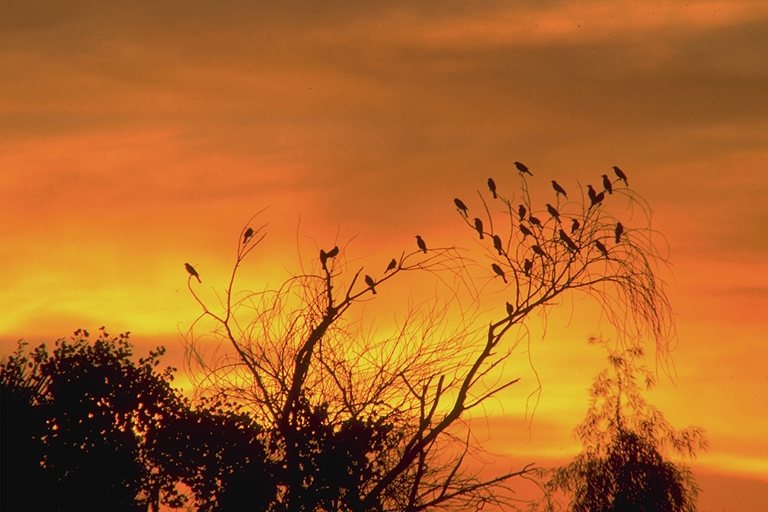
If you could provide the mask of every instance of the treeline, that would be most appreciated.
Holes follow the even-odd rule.
[[[193,505],[201,511],[242,510],[243,502],[258,511],[275,491],[273,467],[260,440],[260,427],[251,418],[223,400],[199,400],[194,406],[172,386],[174,368],[159,369],[162,347],[135,361],[128,332],[112,338],[103,328],[92,342],[87,331],[79,329],[70,340],[58,340],[50,353],[44,344],[30,350],[24,343],[0,367],[2,481],[1,510],[77,511],[92,510],[129,511],[158,510],[160,503],[174,507]]]

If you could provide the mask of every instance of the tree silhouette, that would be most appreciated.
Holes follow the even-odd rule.
[[[509,503],[509,479],[531,473],[530,466],[483,478],[469,471],[467,462],[478,448],[463,419],[520,379],[500,372],[520,342],[530,313],[546,310],[556,297],[567,292],[584,292],[599,303],[618,332],[627,337],[649,332],[663,355],[669,315],[665,293],[654,272],[660,256],[654,246],[643,200],[627,187],[616,187],[610,200],[568,199],[558,190],[549,193],[559,216],[552,216],[529,196],[526,171],[519,171],[519,190],[510,196],[497,186],[489,202],[479,190],[480,207],[463,206],[481,213],[478,223],[459,210],[459,218],[474,234],[470,239],[481,249],[478,255],[451,245],[427,247],[417,235],[418,250],[403,251],[394,268],[381,277],[349,266],[345,247],[331,265],[312,261],[277,287],[258,291],[235,289],[239,269],[266,233],[263,225],[248,244],[237,244],[235,260],[222,296],[216,302],[204,300],[199,289],[187,286],[202,312],[187,332],[188,354],[199,377],[198,392],[230,397],[247,407],[264,430],[264,444],[276,468],[277,492],[268,510],[308,510],[325,509],[358,511],[451,509],[468,511],[488,503]],[[394,281],[413,273],[435,277],[447,295],[405,311],[392,334],[371,335],[356,316],[361,305],[374,299],[370,282],[361,276],[372,276],[380,298]],[[606,258],[595,246],[614,240],[616,219],[607,208],[621,197],[640,210],[641,221],[632,225]],[[501,275],[491,309],[496,311],[491,322],[475,322],[486,297],[480,291]],[[579,221],[581,229],[563,238],[559,215]],[[204,349],[211,338],[223,343],[214,355]],[[347,451],[339,465],[330,462],[341,446]],[[478,241],[476,223],[490,236]],[[460,321],[450,325],[451,314]]]
[[[24,343],[0,366],[2,465],[2,510],[159,510],[161,503],[176,507],[188,501],[176,487],[181,481],[193,490],[199,510],[238,510],[221,506],[245,490],[236,482],[245,475],[258,475],[259,485],[248,487],[249,499],[257,498],[259,488],[271,492],[263,448],[255,442],[260,430],[248,417],[236,414],[222,403],[204,403],[194,410],[171,386],[173,368],[158,372],[159,359],[165,350],[161,348],[134,362],[128,333],[111,338],[103,328],[92,342],[89,333],[81,329],[69,340],[59,339],[50,354],[44,344],[28,352]],[[40,492],[29,492],[30,481],[40,488]]]
[[[585,419],[576,429],[576,436],[584,446],[584,451],[569,464],[553,471],[548,486],[551,491],[563,490],[571,495],[569,510],[576,512],[691,512],[696,510],[697,486],[688,468],[665,459],[662,453],[668,447],[682,455],[693,457],[697,450],[707,448],[703,433],[698,427],[675,431],[660,412],[643,399],[641,385],[648,390],[654,385],[653,375],[639,363],[643,356],[643,350],[638,344],[625,349],[609,350],[609,368],[601,372],[595,379],[590,392],[590,404]]]

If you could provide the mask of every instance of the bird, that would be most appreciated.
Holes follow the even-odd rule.
[[[559,229],[559,235],[560,239],[564,241],[569,248],[570,249],[576,252],[578,252],[578,247],[571,238],[567,235],[563,229]]]
[[[491,266],[492,270],[503,279],[504,283],[508,283],[504,272],[498,264],[492,262]]]
[[[458,198],[454,198],[454,202],[458,210],[466,217],[468,216],[468,209],[466,205]]]
[[[530,216],[529,219],[530,224],[538,226],[541,226],[541,222],[538,218],[534,216]]]
[[[624,228],[621,222],[617,222],[615,229],[615,242],[616,244],[620,243],[621,237],[624,232]]]
[[[525,218],[527,211],[526,207],[522,204],[521,203],[518,207],[518,212],[520,219],[521,220],[523,220]]]
[[[254,234],[254,230],[250,227],[248,227],[244,233],[243,238],[243,244],[244,246],[253,235]]]
[[[425,253],[427,252],[427,248],[426,244],[420,235],[416,235],[415,237],[417,241],[417,245],[419,249]]]
[[[588,196],[590,200],[592,205],[594,205],[597,199],[597,195],[592,185],[588,183]]]
[[[591,184],[588,187],[588,195],[591,202],[591,206],[598,205],[604,198],[604,192],[596,193],[594,189]]]
[[[483,224],[481,219],[479,218],[475,218],[474,221],[474,225],[479,235],[479,238],[482,239],[484,238],[483,231]]]
[[[556,208],[551,205],[550,203],[546,203],[546,206],[549,213],[554,219],[559,220],[559,213]]]
[[[613,168],[614,172],[619,180],[624,181],[625,185],[629,186],[628,185],[628,183],[627,178],[625,174],[619,167],[615,166],[613,166]]]
[[[495,182],[492,178],[488,178],[487,183],[489,189],[492,194],[494,199],[497,198],[496,186]]]
[[[602,174],[602,181],[604,189],[610,194],[614,193],[613,192],[613,189],[612,184],[610,180],[606,174]]]
[[[523,269],[526,276],[530,276],[533,264],[532,261],[526,258],[524,261]]]
[[[536,244],[532,246],[532,248],[533,252],[543,257],[547,255],[539,245]]]
[[[501,238],[497,235],[494,234],[492,237],[493,241],[493,245],[494,247],[497,251],[499,255],[503,254],[502,246],[502,242]]]
[[[394,258],[392,258],[386,268],[385,273],[386,273],[395,269],[397,265],[397,260]]]
[[[338,246],[334,246],[331,250],[327,252],[327,256],[328,258],[332,258],[337,256],[339,252],[339,250]]]
[[[322,249],[320,249],[320,254],[319,258],[323,269],[327,269],[327,262],[328,256],[326,252]]]
[[[519,224],[520,229],[524,236],[533,236],[533,234],[525,225],[521,224]]]
[[[532,176],[534,175],[530,172],[530,171],[527,166],[518,161],[515,161],[514,164],[517,169],[520,173],[521,175],[528,174]]]
[[[554,180],[551,181],[553,189],[556,191],[556,195],[558,194],[562,194],[563,196],[567,198],[567,194],[564,188],[560,185]]]
[[[198,273],[194,267],[190,264],[188,263],[184,263],[185,267],[187,271],[190,275],[190,277],[194,277],[199,281],[197,282],[201,283],[201,280]]]
[[[608,255],[608,251],[604,244],[599,241],[595,241],[595,245],[602,254],[607,257]]]
[[[514,307],[511,303],[507,302],[506,303],[506,310],[508,315],[511,316],[514,312]]]
[[[580,228],[580,224],[578,220],[574,218],[573,220],[572,218],[571,233],[572,234],[574,233]]]
[[[371,276],[369,275],[365,275],[364,280],[374,295],[378,293],[375,289],[375,282]]]

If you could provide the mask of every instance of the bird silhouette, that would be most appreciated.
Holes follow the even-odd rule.
[[[468,209],[466,205],[458,198],[454,198],[454,202],[458,210],[466,217],[468,216]]]
[[[551,205],[550,203],[546,203],[546,207],[549,213],[554,219],[559,220],[559,213],[556,208]]]
[[[602,181],[604,189],[610,194],[614,193],[613,192],[613,189],[612,184],[610,180],[606,174],[602,174]]]
[[[533,252],[543,257],[547,255],[539,245],[536,244],[532,246],[532,248]]]
[[[622,181],[628,186],[628,183],[627,178],[625,174],[619,167],[615,166],[613,166],[614,173],[615,173],[618,179]]]
[[[502,278],[504,283],[508,283],[504,272],[498,264],[492,262],[491,266],[492,270],[498,275]]]
[[[538,218],[534,216],[530,216],[529,219],[530,224],[538,226],[541,226],[541,222]]]
[[[320,254],[319,258],[323,269],[327,269],[327,264],[328,254],[322,249],[320,249]]]
[[[524,220],[524,219],[526,215],[527,211],[526,207],[522,204],[521,203],[518,207],[518,212],[520,219],[520,220]]]
[[[519,223],[519,227],[524,236],[533,236],[533,234],[526,226],[521,223],[520,225]]]
[[[190,264],[189,263],[185,263],[185,268],[190,275],[191,277],[195,277],[198,281],[201,284],[201,280],[198,273],[194,267]]]
[[[369,275],[365,275],[364,280],[374,295],[378,293],[375,289],[375,282],[371,276]]]
[[[574,218],[573,220],[572,218],[571,233],[572,234],[574,233],[580,228],[580,224],[578,220]]]
[[[567,235],[563,229],[559,229],[559,235],[560,239],[564,241],[569,248],[575,252],[578,252],[578,247],[571,238]]]
[[[479,238],[482,239],[484,238],[483,231],[483,224],[481,219],[479,218],[475,218],[474,220],[474,224],[475,228],[479,235]]]
[[[493,240],[493,245],[494,247],[497,251],[499,255],[503,255],[502,245],[502,241],[500,237],[499,236],[494,234],[492,238]]]
[[[425,253],[427,252],[427,248],[426,244],[420,235],[416,235],[415,237],[417,241],[417,245],[419,249]]]
[[[608,251],[605,245],[599,241],[595,241],[595,245],[602,254],[607,257],[608,255]]]
[[[514,164],[517,169],[520,173],[522,175],[527,174],[531,176],[533,176],[533,175],[530,171],[527,166],[518,161],[515,161]]]
[[[492,194],[494,199],[497,198],[496,186],[495,182],[492,178],[488,178],[487,183],[489,189]]]
[[[506,303],[506,311],[509,316],[511,316],[514,312],[514,307],[511,303],[507,302]]]
[[[530,276],[533,264],[532,261],[526,258],[524,261],[524,263],[523,267],[524,273],[527,277]]]
[[[385,273],[386,273],[395,269],[397,265],[397,260],[394,258],[392,258],[386,268]]]
[[[339,253],[339,249],[338,246],[334,246],[331,250],[327,252],[327,256],[328,258],[332,258],[336,257]]]
[[[591,184],[588,187],[588,195],[591,202],[591,206],[598,205],[604,198],[604,192],[597,193],[594,189]]]
[[[244,233],[243,238],[243,244],[244,246],[253,235],[254,234],[254,230],[250,227],[248,227]]]
[[[620,243],[621,238],[623,233],[624,233],[624,228],[621,222],[617,222],[616,226],[615,227],[615,242],[616,244]]]
[[[554,180],[551,181],[553,189],[556,191],[556,195],[558,194],[562,194],[563,196],[567,198],[567,194],[564,188]]]

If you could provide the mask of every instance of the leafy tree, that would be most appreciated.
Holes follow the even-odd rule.
[[[248,417],[238,413],[222,402],[207,402],[194,409],[171,385],[173,368],[157,371],[164,349],[160,348],[134,363],[128,332],[112,338],[102,327],[96,340],[91,342],[87,331],[79,329],[71,340],[58,340],[51,354],[43,344],[27,353],[24,342],[0,367],[0,389],[2,393],[2,510],[158,510],[161,502],[171,506],[180,506],[188,500],[176,487],[181,481],[191,488],[200,510],[231,510],[237,508],[226,505],[244,494],[243,475],[254,476],[261,485],[247,487],[249,498],[253,499],[257,489],[270,489],[268,469],[264,462],[264,449],[258,442],[259,427]],[[38,492],[29,492],[29,481],[40,487]]]
[[[528,466],[487,478],[471,472],[467,462],[478,448],[464,421],[497,394],[520,380],[504,371],[524,335],[529,314],[543,312],[566,292],[583,292],[597,301],[619,333],[628,338],[648,332],[663,354],[669,317],[666,295],[655,273],[660,257],[653,240],[647,208],[618,169],[614,181],[605,176],[600,193],[590,185],[587,199],[554,183],[547,200],[533,201],[528,188],[528,167],[521,166],[519,189],[510,195],[492,179],[487,182],[491,195],[479,193],[479,206],[454,199],[459,216],[478,243],[474,251],[433,243],[429,237],[417,236],[412,249],[367,268],[350,265],[346,247],[320,248],[319,258],[302,263],[302,269],[277,287],[259,291],[235,288],[240,267],[266,235],[266,226],[245,226],[238,237],[234,264],[221,298],[206,300],[205,286],[189,276],[188,288],[202,310],[187,336],[190,356],[201,376],[198,392],[234,399],[247,406],[263,429],[267,456],[275,463],[277,491],[267,510],[411,511],[434,509],[475,509],[487,503],[509,504],[508,483],[512,477],[531,474]],[[398,279],[437,290],[434,299],[406,307],[389,335],[369,327],[359,308],[381,296]],[[495,286],[503,298],[489,306],[479,289]],[[609,210],[627,204],[626,228]],[[339,464],[332,462],[341,449],[346,450]],[[493,316],[488,322],[481,312],[490,308]],[[428,276],[435,276],[435,284],[423,284]],[[216,353],[205,351],[213,343]]]
[[[654,386],[654,377],[640,362],[643,356],[642,347],[635,345],[623,350],[609,350],[609,368],[597,375],[590,392],[590,403],[585,419],[576,429],[576,435],[584,446],[584,451],[569,464],[555,470],[548,484],[550,491],[563,490],[571,494],[569,509],[575,512],[695,512],[698,489],[689,469],[666,459],[662,454],[668,447],[681,455],[694,456],[698,449],[707,448],[703,433],[698,427],[675,431],[660,411],[644,400],[641,392]]]

